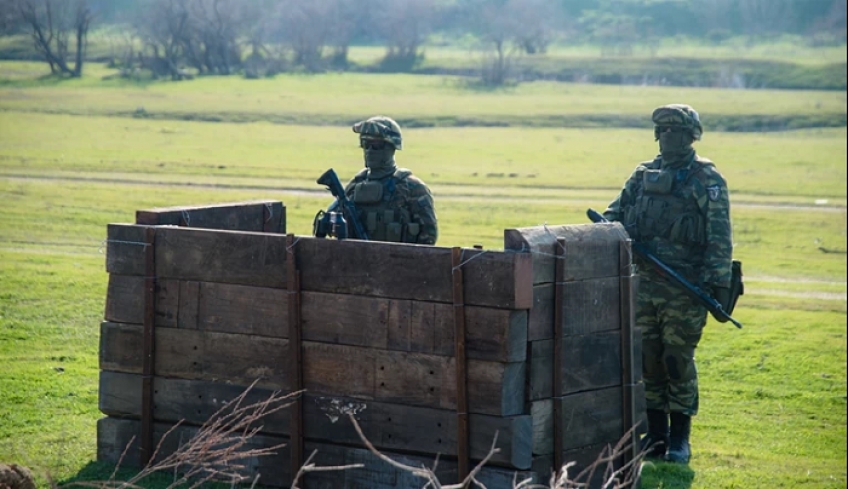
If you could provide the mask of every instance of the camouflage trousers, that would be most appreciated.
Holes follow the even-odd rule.
[[[691,416],[697,414],[699,402],[698,377],[695,361],[695,350],[700,340],[707,318],[707,309],[686,295],[681,288],[659,278],[652,281],[641,276],[637,295],[636,324],[641,330],[643,345],[643,379],[645,386],[646,408],[669,412],[680,412]]]

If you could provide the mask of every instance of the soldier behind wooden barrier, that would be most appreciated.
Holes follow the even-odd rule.
[[[397,167],[394,156],[396,150],[402,150],[402,136],[400,127],[391,117],[375,116],[353,125],[352,130],[359,135],[365,166],[345,187],[345,194],[356,206],[359,219],[371,240],[434,245],[438,237],[438,229],[432,194],[426,184],[420,179],[414,176],[411,170]]]
[[[731,284],[732,241],[728,189],[725,181],[712,162],[696,154],[692,144],[701,138],[703,130],[698,113],[688,105],[674,104],[657,108],[652,115],[655,139],[659,141],[660,153],[655,159],[639,165],[604,214],[607,219],[621,222],[632,239],[642,245],[655,256],[724,305],[728,304]],[[641,442],[649,455],[661,457],[673,462],[688,463],[690,456],[689,436],[692,416],[697,413],[699,404],[698,378],[695,362],[695,352],[707,319],[707,308],[685,294],[679,285],[665,279],[650,267],[635,260],[639,266],[640,284],[637,301],[636,321],[643,335],[643,375],[646,392],[648,433]]]

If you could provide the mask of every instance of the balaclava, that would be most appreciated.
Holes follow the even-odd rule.
[[[659,132],[659,146],[662,159],[664,163],[673,165],[677,163],[688,162],[694,150],[692,146],[693,138],[688,130],[681,130],[675,131]]]
[[[382,149],[373,149],[369,146],[363,143],[363,151],[365,167],[369,169],[367,179],[380,179],[393,174],[396,170],[396,165],[394,157],[395,152],[395,148],[390,142],[383,142],[385,143]],[[361,138],[361,142],[371,141],[371,138]]]

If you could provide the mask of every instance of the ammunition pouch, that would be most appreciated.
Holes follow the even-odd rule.
[[[722,304],[723,308],[728,315],[732,314],[738,299],[740,296],[744,295],[744,289],[741,260],[732,260],[732,268],[731,283],[729,289],[729,296],[727,304]]]
[[[358,182],[354,186],[352,199],[355,204],[372,204],[380,202],[383,196],[383,186],[380,182],[374,181]]]

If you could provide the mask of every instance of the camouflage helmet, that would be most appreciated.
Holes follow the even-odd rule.
[[[390,143],[398,150],[402,150],[402,136],[400,126],[391,118],[384,116],[375,116],[366,120],[355,123],[352,127],[353,132],[360,134],[361,138],[381,139]]]
[[[673,126],[682,127],[688,129],[695,140],[700,140],[703,130],[698,112],[694,110],[691,106],[683,104],[671,104],[659,107],[654,110],[652,115],[652,119],[655,126],[655,136],[658,140],[659,134],[658,126]]]

